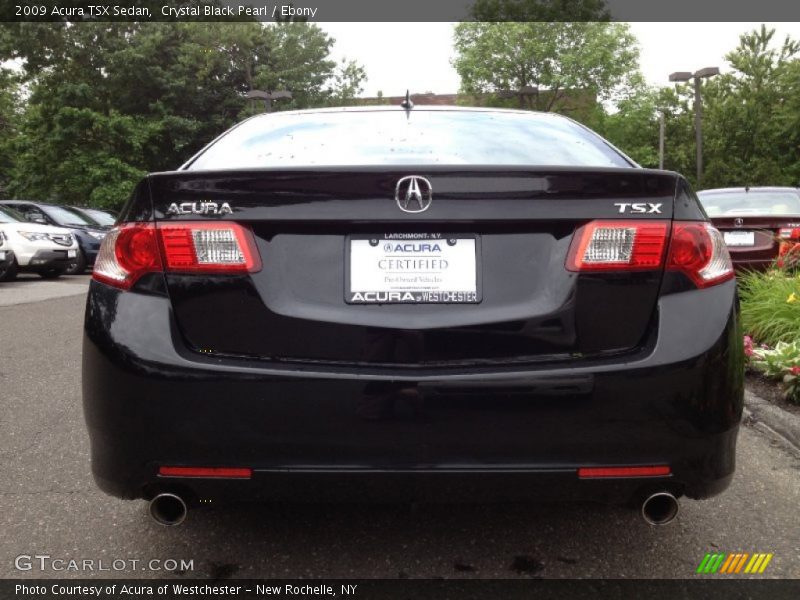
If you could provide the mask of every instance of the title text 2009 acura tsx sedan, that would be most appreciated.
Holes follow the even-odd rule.
[[[165,525],[183,521],[187,506],[234,499],[425,500],[585,499],[636,504],[650,523],[666,523],[676,515],[679,497],[705,498],[726,489],[734,472],[735,445],[742,408],[742,348],[735,283],[728,251],[684,178],[676,173],[643,169],[591,131],[562,116],[515,111],[407,106],[290,112],[257,116],[230,129],[175,172],[150,174],[139,184],[97,258],[87,304],[83,366],[85,415],[91,439],[93,473],[101,489],[119,497],[149,499],[153,516]]]

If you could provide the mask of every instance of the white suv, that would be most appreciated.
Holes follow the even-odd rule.
[[[68,230],[47,225],[26,222],[22,216],[11,208],[0,206],[0,234],[3,238],[0,247],[0,281],[9,281],[14,279],[18,271],[37,272],[42,278],[57,278],[64,272],[77,255],[78,247],[77,240]]]

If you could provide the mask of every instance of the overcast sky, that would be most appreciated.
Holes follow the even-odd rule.
[[[450,63],[453,55],[452,44],[452,23],[317,23],[337,39],[333,54],[337,60],[344,56],[354,59],[364,66],[368,76],[363,95],[371,98],[380,90],[387,96],[404,94],[407,88],[416,93],[431,91],[437,93],[455,93],[459,87],[459,78]],[[651,85],[666,85],[669,73],[676,71],[692,71],[709,66],[719,66],[724,72],[728,68],[723,56],[737,46],[740,34],[758,27],[761,23],[631,23],[631,29],[638,39],[641,50],[640,64],[643,74]],[[787,34],[800,40],[800,23],[766,23],[777,30],[775,39],[779,44]]]

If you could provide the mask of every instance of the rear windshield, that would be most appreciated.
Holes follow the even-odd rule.
[[[606,167],[630,167],[634,166],[598,136],[570,120],[551,114],[466,111],[428,111],[416,109],[408,112],[399,109],[395,110],[364,112],[309,113],[302,114],[278,113],[254,118],[233,129],[212,145],[187,167],[192,170],[280,167],[412,165],[508,165]]]
[[[721,216],[774,215],[800,216],[800,195],[793,191],[759,191],[755,190],[743,191],[708,193],[699,192],[698,195],[707,213],[711,217]]]

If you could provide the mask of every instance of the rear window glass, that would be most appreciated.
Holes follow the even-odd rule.
[[[567,119],[552,114],[463,111],[429,111],[414,109],[408,113],[399,109],[395,110],[363,112],[307,113],[303,114],[277,113],[254,118],[233,129],[212,145],[187,167],[191,170],[284,167],[411,165],[530,165],[608,167],[632,167],[631,163],[598,136]]]
[[[800,195],[793,191],[757,191],[753,190],[747,191],[743,191],[716,193],[706,193],[700,192],[698,195],[707,213],[711,217],[721,216],[774,215],[800,216]]]

